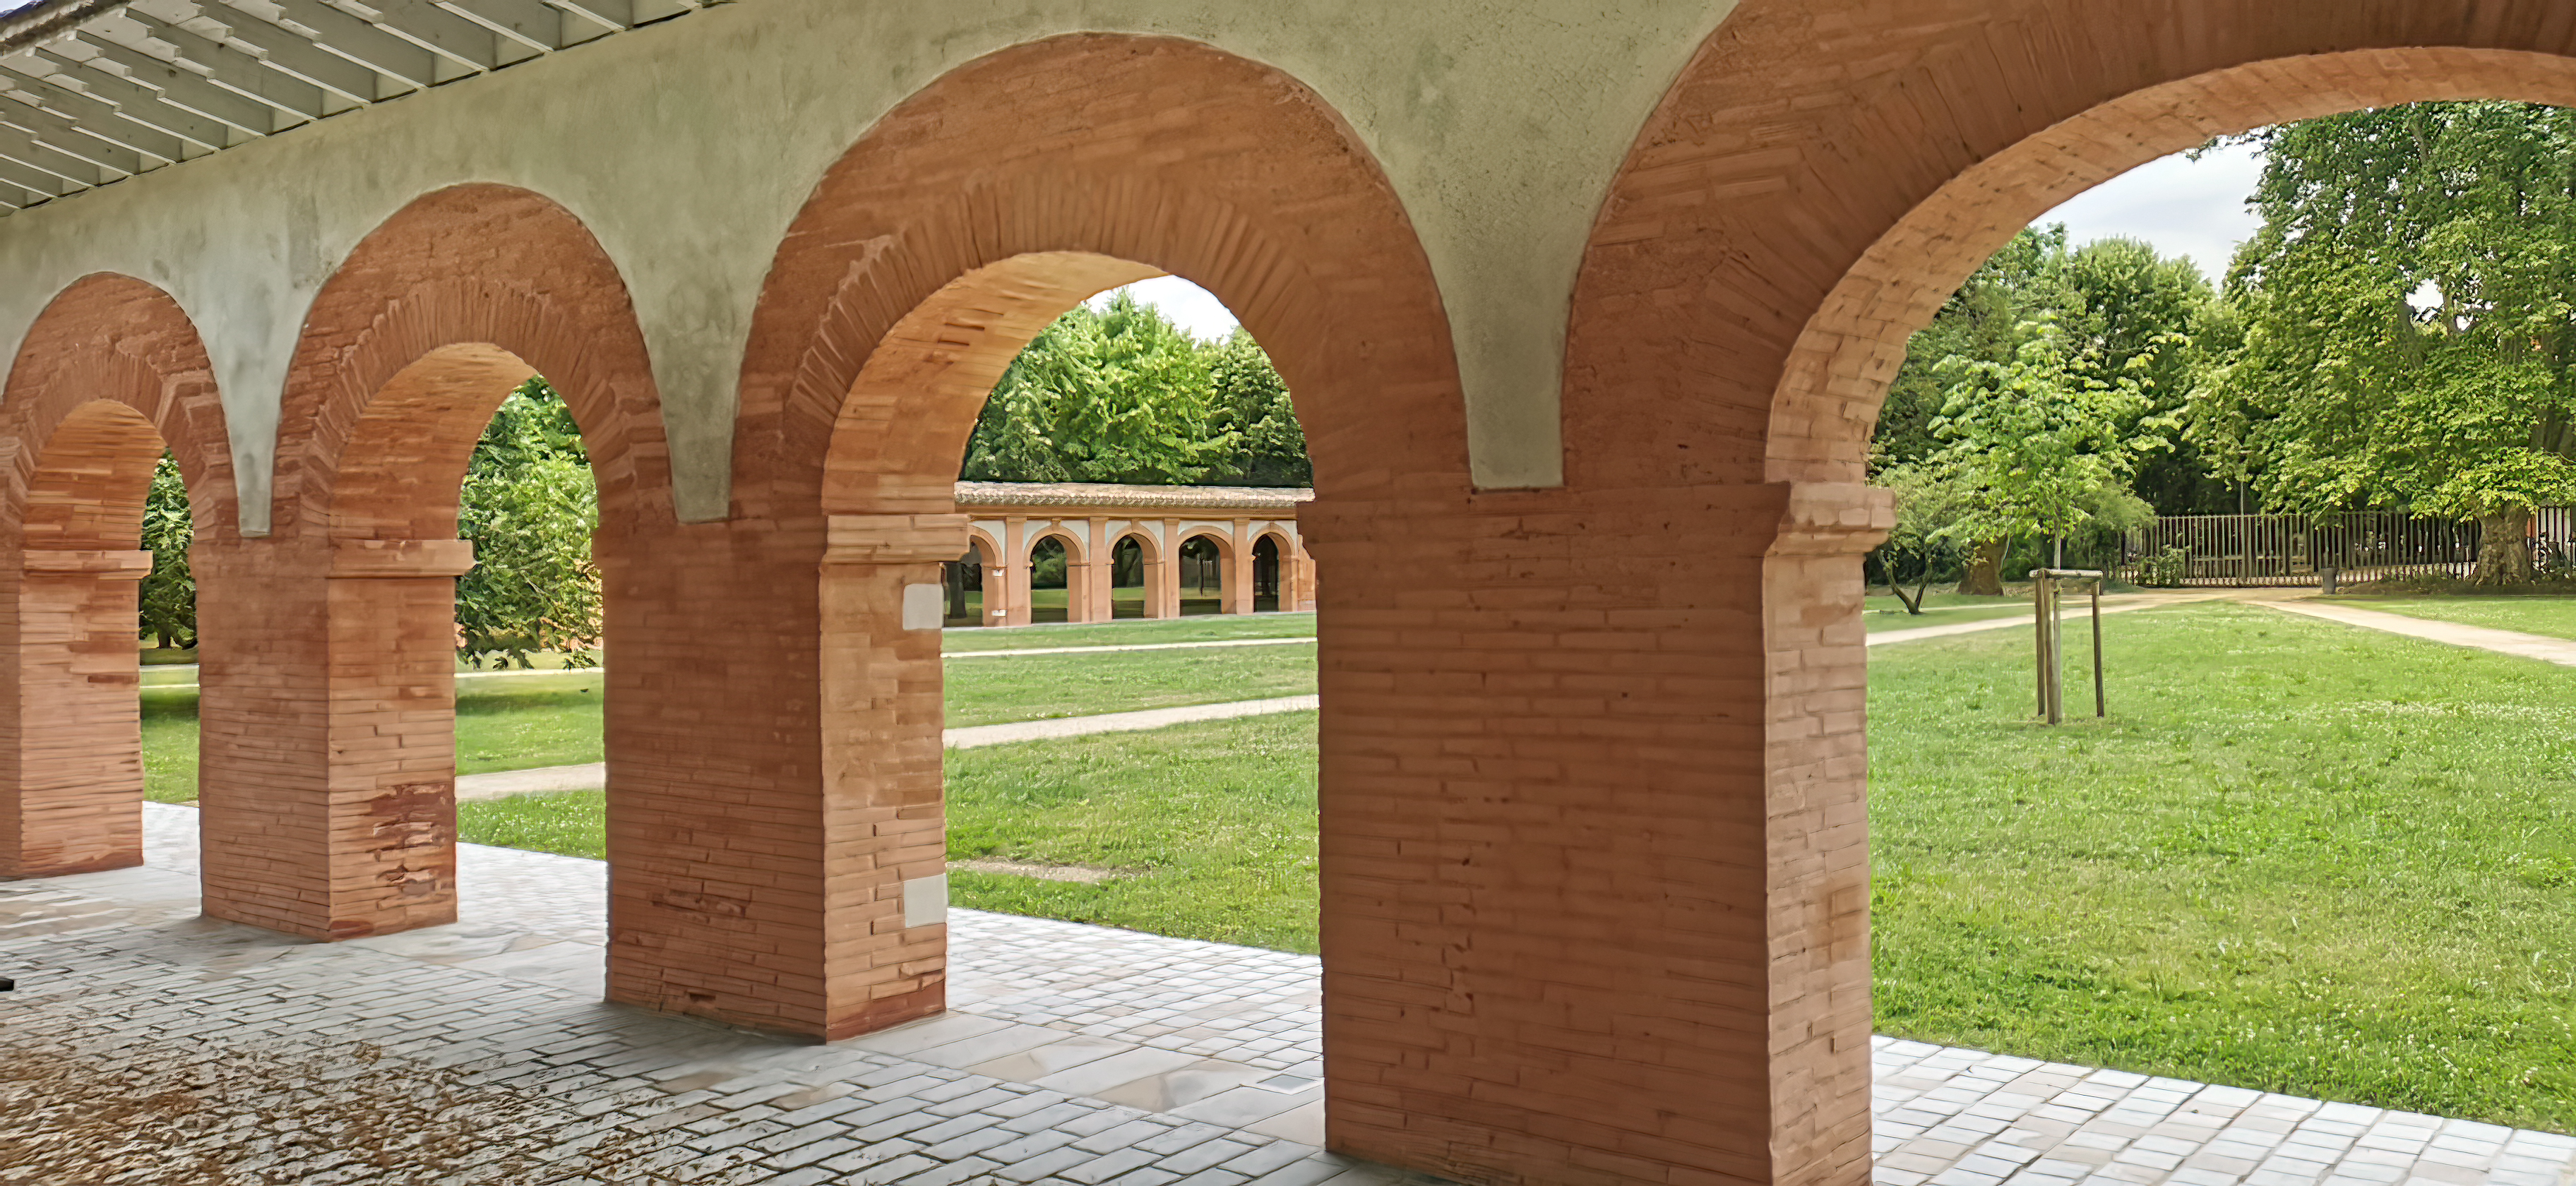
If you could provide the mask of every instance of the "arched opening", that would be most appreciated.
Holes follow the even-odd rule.
[[[1178,550],[1180,599],[1178,613],[1184,616],[1230,613],[1227,553],[1219,537],[1203,532],[1186,536]]]
[[[1040,537],[1031,548],[1029,562],[1031,592],[1029,618],[1032,623],[1057,623],[1080,620],[1082,584],[1074,560],[1076,546],[1069,536],[1052,533]]]
[[[670,496],[657,395],[621,277],[580,223],[544,197],[506,187],[468,184],[418,198],[362,240],[316,297],[287,380],[268,537],[199,555],[207,635],[256,647],[257,667],[205,669],[200,814],[208,914],[318,938],[348,938],[452,921],[456,913],[458,769],[518,765],[533,757],[516,739],[460,756],[459,648],[490,666],[608,653],[605,669],[562,693],[577,705],[553,731],[566,752],[536,760],[609,755],[612,804],[620,767],[696,753],[687,747],[618,742],[675,727],[651,714],[653,699],[611,692],[620,679],[651,687],[657,631],[620,626],[635,589],[650,601],[680,565],[620,565],[630,542],[668,522]],[[530,588],[528,563],[546,567],[562,598]],[[520,678],[477,678],[475,699]],[[493,572],[477,573],[477,548],[496,558]],[[234,611],[238,589],[259,612]]]
[[[2346,110],[2421,99],[2503,96],[2566,103],[2576,71],[2547,6],[2423,6],[2398,15],[2318,8],[2293,21],[2226,4],[2181,2],[2125,11],[2049,0],[1942,29],[1885,27],[1827,45],[1813,16],[1773,2],[1741,5],[1649,121],[1601,214],[1578,287],[1565,375],[1570,477],[1603,490],[1665,485],[1687,522],[1760,522],[1730,559],[1659,582],[1658,597],[1711,588],[1703,671],[1740,689],[1663,705],[1711,725],[1710,765],[1741,761],[1741,775],[1710,787],[1712,811],[1630,823],[1667,836],[1702,825],[1756,838],[1758,878],[1706,883],[1730,910],[1760,911],[1769,921],[1742,944],[1701,944],[1673,928],[1639,933],[1640,972],[1712,960],[1764,969],[1763,989],[1720,1007],[1770,1018],[1769,1043],[1705,1048],[1711,1087],[1767,1092],[1774,1111],[1758,1123],[1716,1119],[1684,1164],[1746,1163],[1775,1180],[1863,1180],[1869,1175],[1872,884],[1864,711],[1869,693],[1858,557],[1894,524],[1888,501],[1866,487],[1870,433],[1909,337],[1975,267],[2036,216],[2108,177],[2218,135]],[[2043,78],[2002,63],[2081,60],[2086,67]],[[2457,48],[2463,42],[2550,46],[2548,55]],[[1736,114],[1773,112],[1780,122],[1750,132]],[[1734,615],[1736,645],[1717,644],[1721,615]],[[1728,719],[1761,724],[1720,742]],[[1903,1146],[1913,1134],[1888,1132],[1877,1147]]]
[[[1279,537],[1265,533],[1254,545],[1251,576],[1253,608],[1255,612],[1275,612],[1281,609],[1281,554]]]
[[[194,712],[138,703],[140,648],[137,587],[156,567],[151,547],[171,542],[144,532],[145,508],[158,484],[184,517],[190,505],[210,523],[202,538],[217,546],[231,537],[233,499],[229,449],[206,356],[187,317],[167,295],[139,281],[103,273],[76,282],[54,298],[28,329],[0,402],[9,460],[1,466],[0,595],[10,602],[0,620],[0,767],[0,878],[82,872],[141,863],[144,797],[181,798],[193,793]],[[142,716],[154,714],[148,743]]]
[[[1112,546],[1109,578],[1111,586],[1111,612],[1113,619],[1137,619],[1159,616],[1154,611],[1147,547],[1144,538],[1133,533],[1120,536]]]
[[[125,403],[97,399],[74,408],[38,446],[35,468],[25,487],[22,552],[15,611],[19,634],[12,661],[19,683],[13,755],[20,810],[0,816],[0,875],[31,876],[84,872],[140,864],[145,781],[139,696],[139,653],[134,640],[138,582],[152,569],[151,553],[139,551],[145,501],[165,445],[151,421]]]

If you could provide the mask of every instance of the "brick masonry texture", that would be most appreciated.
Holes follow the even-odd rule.
[[[444,586],[463,459],[494,404],[531,371],[566,393],[597,466],[608,635],[608,1000],[815,1039],[871,1033],[933,1016],[969,991],[945,926],[904,926],[904,887],[942,869],[937,634],[901,628],[900,595],[967,547],[951,484],[979,402],[1022,343],[1077,299],[1163,271],[1211,288],[1263,342],[1296,392],[1318,475],[1298,531],[1316,565],[1322,702],[1322,1059],[1332,1147],[1379,1161],[1490,1183],[1857,1183],[1869,1175],[1868,884],[1858,564],[1888,513],[1858,482],[1869,427],[1905,337],[2009,230],[2086,184],[2215,133],[2361,105],[2469,95],[2576,101],[2568,7],[2550,0],[2242,4],[2233,0],[1744,0],[1676,80],[1605,196],[1567,319],[1563,488],[1475,490],[1443,297],[1402,205],[1339,114],[1281,70],[1185,40],[1086,33],[1018,46],[956,68],[889,112],[822,177],[776,251],[741,364],[727,518],[677,522],[654,372],[617,269],[572,214],[540,195],[479,183],[421,195],[336,263],[288,367],[268,535],[233,533],[231,449],[197,336],[160,292],[105,274],[66,288],[10,361],[0,434],[0,876],[131,865],[139,834],[127,641],[135,505],[158,447],[175,451],[201,523],[204,908],[216,918],[364,945],[443,925],[459,911]],[[1142,1059],[1193,1056],[1191,1026],[1144,1037]],[[1157,1002],[1152,1021],[1080,1020],[1134,1037],[1180,1017]]]

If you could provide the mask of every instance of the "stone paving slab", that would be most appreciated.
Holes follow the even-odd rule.
[[[1432,1180],[1323,1154],[1317,961],[1311,957],[1007,915],[953,910],[950,1014],[824,1047],[599,1004],[606,874],[600,861],[460,845],[460,924],[326,946],[196,917],[194,810],[153,804],[146,815],[147,868],[0,885],[0,967],[21,976],[0,1014],[0,1182],[470,1182],[865,1183],[876,1186],[1367,1186]],[[2576,1138],[1879,1038],[1874,1043],[1875,1179],[1884,1186],[2350,1184],[2565,1186],[2576,1181]]]

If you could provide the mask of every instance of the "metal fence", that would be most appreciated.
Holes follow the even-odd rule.
[[[2319,586],[2324,571],[2335,570],[2339,582],[2359,582],[2400,575],[2443,574],[2465,577],[2473,570],[2481,537],[2478,523],[2420,518],[2398,512],[2350,512],[2321,516],[2255,514],[2164,517],[2126,538],[2118,566],[2123,579],[2140,585],[2256,587]],[[2576,557],[2576,507],[2540,507],[2533,516],[2533,547],[2543,566],[2554,567]]]

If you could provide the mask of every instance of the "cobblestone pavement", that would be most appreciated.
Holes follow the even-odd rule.
[[[952,911],[951,1013],[858,1040],[817,1047],[598,1003],[606,871],[599,862],[468,845],[460,848],[461,924],[327,946],[196,917],[193,809],[155,805],[147,812],[147,868],[0,886],[0,964],[21,986],[0,1000],[0,1183],[787,1183],[935,1186],[1365,1186],[1424,1179],[1322,1153],[1316,961],[1308,957],[971,911]],[[1880,1039],[1876,1047],[1876,1178],[1889,1186],[2096,1183],[2280,1186],[2332,1183],[2561,1186],[2576,1178],[2576,1138]]]
[[[1881,1038],[1873,1049],[1875,1180],[1885,1186],[2096,1183],[2173,1183],[2182,1186],[2354,1186],[2403,1183],[2425,1186],[2560,1186],[2576,1177],[2576,1137],[2018,1058]]]

